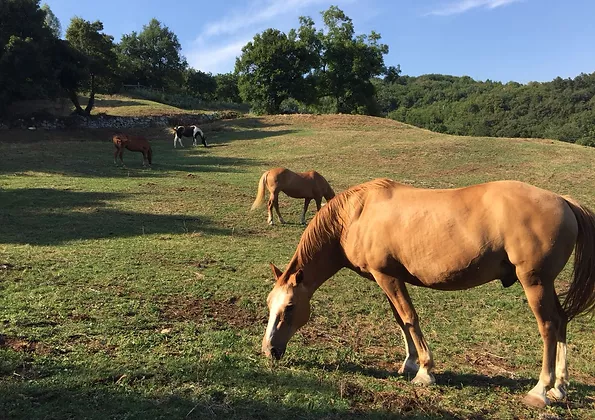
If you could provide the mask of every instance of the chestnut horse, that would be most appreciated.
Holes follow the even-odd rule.
[[[206,137],[201,129],[195,125],[191,126],[178,126],[173,128],[174,134],[174,148],[176,148],[177,141],[183,149],[182,137],[193,137],[193,146],[197,146],[197,138],[200,137],[203,145],[208,148],[208,145],[206,141]]]
[[[297,173],[285,168],[275,168],[265,172],[261,177],[259,181],[257,195],[255,200],[251,208],[253,210],[261,206],[264,200],[265,187],[269,190],[270,196],[268,203],[268,224],[273,225],[274,223],[272,210],[274,206],[280,222],[285,223],[280,213],[278,203],[278,198],[281,191],[293,198],[303,198],[305,199],[301,222],[305,224],[305,215],[311,200],[314,199],[319,211],[321,207],[321,203],[323,196],[327,201],[335,196],[334,191],[324,177],[315,171],[311,171],[303,173]]]
[[[119,155],[120,162],[124,165],[122,157],[125,148],[131,151],[137,151],[143,153],[143,166],[145,166],[147,161],[150,168],[152,161],[152,150],[148,141],[145,137],[139,136],[122,134],[116,134],[111,138],[115,147],[114,158],[114,163],[117,164],[117,158]]]
[[[346,267],[377,283],[385,293],[405,341],[406,357],[399,372],[416,373],[413,383],[434,384],[432,355],[420,328],[419,321],[405,284],[447,291],[469,289],[499,278],[505,286],[520,282],[536,319],[544,347],[542,368],[538,383],[523,399],[529,405],[540,407],[565,397],[568,378],[566,355],[566,323],[581,313],[593,311],[595,304],[595,214],[571,199],[524,183],[513,181],[497,181],[464,188],[437,190],[415,188],[386,179],[378,179],[351,188],[335,197],[313,219],[303,233],[294,255],[283,273],[271,263],[276,283],[268,298],[269,318],[261,349],[268,357],[281,358],[291,337],[310,317],[310,298],[318,287],[342,268]],[[558,298],[553,283],[575,249],[573,278],[562,304]]]

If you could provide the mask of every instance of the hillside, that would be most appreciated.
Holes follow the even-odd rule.
[[[380,176],[421,187],[448,188],[499,179],[518,179],[574,198],[595,209],[595,149],[551,140],[463,137],[439,134],[387,119],[344,115],[285,115],[220,121],[202,126],[212,147],[172,149],[172,131],[166,128],[132,130],[148,137],[154,150],[154,169],[142,169],[139,153],[124,152],[125,169],[114,165],[109,130],[72,130],[56,131],[0,130],[0,208],[3,214],[0,235],[0,410],[9,418],[342,418],[516,418],[592,418],[595,414],[595,343],[592,318],[578,318],[569,324],[569,366],[571,380],[569,402],[538,411],[529,409],[520,402],[539,376],[542,347],[536,325],[519,283],[505,290],[498,281],[463,292],[441,292],[409,287],[423,330],[435,356],[437,386],[416,388],[396,373],[404,355],[401,335],[379,286],[343,269],[314,294],[312,320],[290,341],[284,361],[273,365],[262,357],[260,347],[267,319],[266,297],[272,286],[269,261],[283,268],[293,253],[303,229],[298,223],[304,202],[281,195],[280,209],[288,224],[268,227],[265,209],[249,212],[261,173],[274,166],[285,166],[297,171],[317,169],[337,191]],[[567,266],[556,283],[562,289],[571,275]]]

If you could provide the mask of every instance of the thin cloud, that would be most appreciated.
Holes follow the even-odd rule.
[[[217,73],[230,71],[233,67],[235,62],[235,58],[241,55],[241,50],[252,38],[245,39],[237,40],[229,43],[213,47],[204,47],[195,49],[187,54],[187,59],[190,66],[205,72]]]
[[[302,14],[307,14],[314,6],[327,4],[329,0],[252,0],[242,10],[236,10],[216,21],[207,24],[185,53],[190,66],[202,71],[216,73],[229,71],[234,68],[235,58],[241,55],[241,48],[251,41],[253,36],[269,26],[282,30],[292,22],[294,27],[298,25],[298,17]],[[352,4],[358,0],[335,0],[333,4]]]
[[[449,4],[442,8],[437,9],[430,12],[429,15],[446,16],[464,13],[470,10],[478,8],[494,9],[503,6],[518,2],[523,0],[463,0]]]
[[[219,21],[211,23],[206,26],[205,30],[198,39],[198,41],[217,36],[234,34],[246,28],[253,28],[266,22],[271,21],[282,15],[294,15],[301,10],[317,3],[323,3],[325,0],[270,0],[263,4],[261,1],[252,2],[246,9],[241,12],[237,12],[230,16],[225,17]]]

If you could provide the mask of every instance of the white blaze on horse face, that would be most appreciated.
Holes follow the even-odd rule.
[[[269,343],[274,337],[278,330],[280,316],[283,310],[287,304],[289,299],[288,293],[284,288],[276,286],[270,296],[269,309],[269,319],[265,336],[267,342]]]

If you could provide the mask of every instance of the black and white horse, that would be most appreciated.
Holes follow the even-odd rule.
[[[193,137],[193,145],[197,147],[197,138],[200,137],[203,145],[208,148],[208,145],[206,141],[206,137],[201,129],[195,125],[190,126],[178,126],[174,128],[174,133],[175,133],[173,146],[176,148],[177,141],[181,145],[179,146],[184,147],[182,141],[182,137]]]

